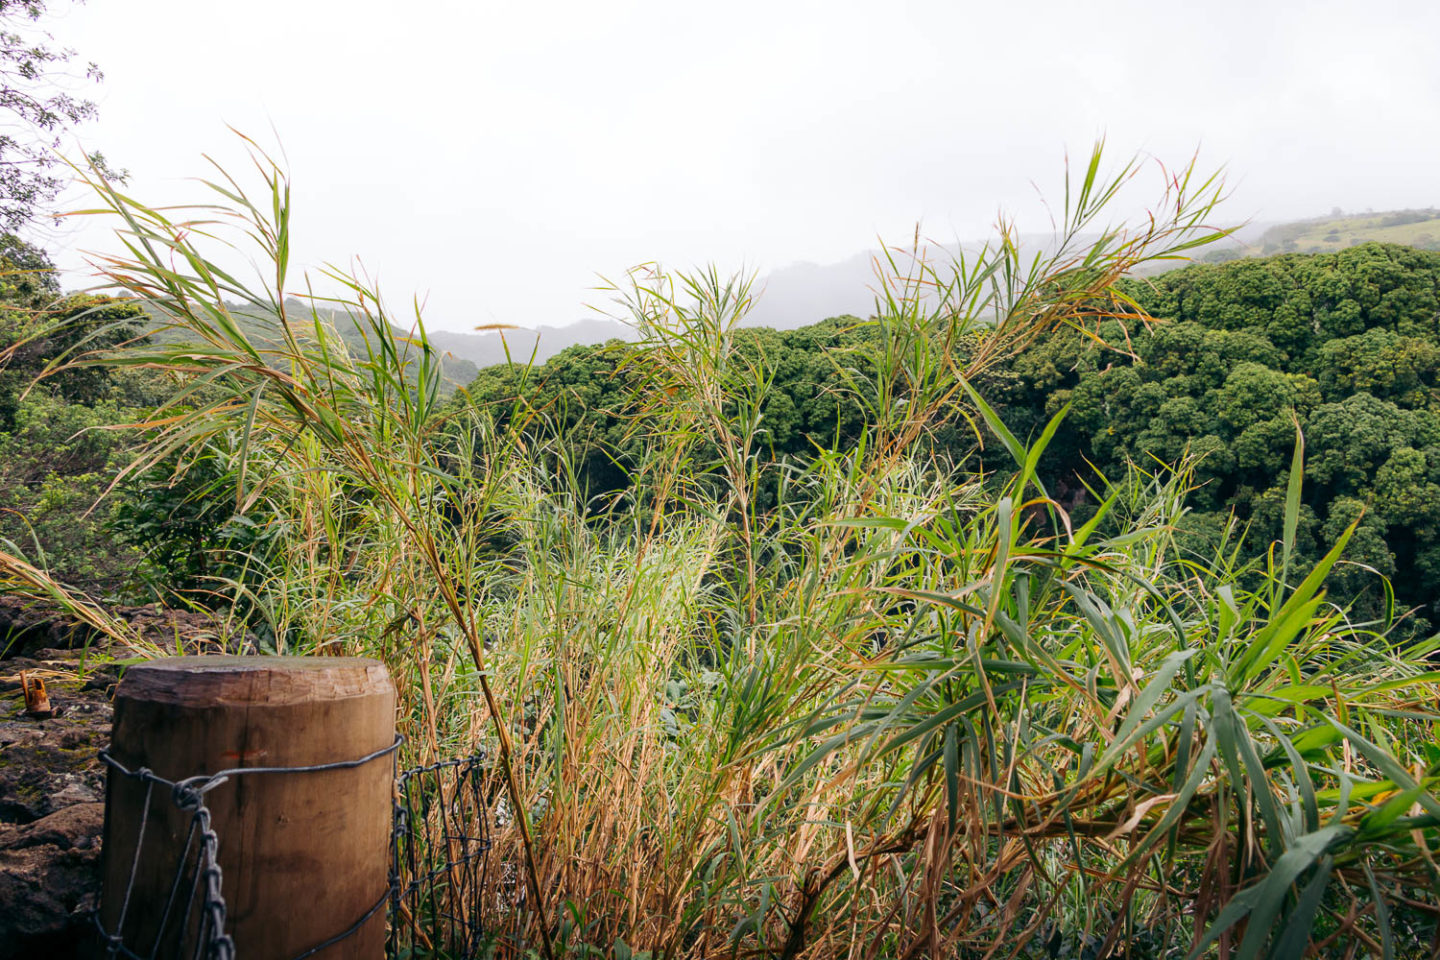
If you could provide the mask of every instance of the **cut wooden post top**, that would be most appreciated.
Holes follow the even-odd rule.
[[[149,781],[112,772],[107,781],[102,927],[125,936],[128,947],[161,958],[197,955],[205,945],[198,936],[209,916],[195,897],[175,896],[178,881],[214,877],[227,908],[225,925],[240,958],[302,957],[359,923],[359,932],[320,950],[319,957],[384,960],[387,900],[395,740],[395,692],[385,668],[378,660],[357,658],[254,656],[189,656],[157,659],[129,667],[117,688],[110,755],[130,770],[145,769],[170,782],[205,777],[200,793],[176,794]],[[216,873],[207,875],[196,868],[198,812],[176,800],[202,796],[216,841]]]
[[[116,698],[192,706],[237,703],[278,705],[381,695],[394,696],[394,689],[386,669],[377,659],[352,657],[224,656],[165,657],[131,666],[125,672],[116,692]]]

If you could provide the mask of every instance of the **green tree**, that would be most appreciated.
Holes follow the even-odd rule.
[[[98,109],[92,100],[74,95],[68,88],[81,78],[98,84],[104,77],[93,61],[79,68],[74,49],[56,45],[53,36],[42,27],[52,5],[50,0],[0,0],[0,115],[6,118],[0,126],[0,230],[13,232],[36,219],[44,205],[54,199],[66,182],[57,172],[65,133],[95,117]],[[100,153],[92,153],[88,159],[113,177]]]
[[[1177,461],[1199,455],[1186,543],[1218,547],[1227,518],[1233,517],[1247,530],[1253,549],[1280,537],[1287,479],[1297,422],[1306,433],[1307,457],[1299,556],[1312,557],[1314,536],[1331,537],[1365,511],[1344,575],[1334,574],[1332,588],[1376,598],[1374,570],[1391,577],[1402,604],[1429,605],[1440,595],[1440,525],[1430,511],[1440,476],[1440,256],[1403,247],[1367,244],[1332,253],[1193,265],[1126,288],[1159,324],[1107,332],[1107,341],[1129,345],[1126,353],[1065,333],[1015,359],[992,393],[1007,422],[1030,436],[1062,400],[1072,402],[1072,413],[1051,449],[1066,451],[1041,466],[1050,483],[1070,483],[1123,474],[1125,462]],[[1364,613],[1380,609],[1367,600]]]
[[[105,427],[135,420],[156,395],[148,377],[135,373],[120,374],[103,366],[81,366],[53,372],[53,363],[85,353],[102,353],[138,335],[145,314],[134,302],[82,295],[61,296],[48,256],[11,235],[0,236],[0,535],[36,557],[66,582],[92,588],[120,590],[139,560],[130,550],[115,548],[106,525],[111,508],[93,509],[124,461],[123,437]]]

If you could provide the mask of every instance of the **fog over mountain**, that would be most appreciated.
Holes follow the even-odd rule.
[[[105,69],[99,116],[83,140],[131,172],[130,194],[169,204],[195,199],[188,180],[208,171],[200,153],[241,170],[247,163],[225,125],[259,138],[294,174],[293,272],[358,258],[397,304],[417,295],[431,329],[473,330],[476,325],[562,326],[584,316],[597,273],[613,277],[636,263],[760,265],[771,281],[759,314],[777,321],[865,306],[865,296],[842,287],[823,300],[791,300],[790,281],[806,287],[798,260],[829,267],[857,258],[855,276],[869,282],[861,250],[908,237],[917,220],[942,241],[985,238],[1000,208],[1028,232],[1048,226],[1047,206],[1062,203],[1064,162],[1104,137],[1108,169],[1139,155],[1146,201],[1157,182],[1154,162],[1228,172],[1231,195],[1220,216],[1286,221],[1328,210],[1434,206],[1440,78],[1432,42],[1440,32],[1440,3],[1215,0],[1200,15],[1185,6],[1129,1],[986,4],[948,2],[781,4],[740,0],[718,17],[702,6],[641,0],[612,4],[421,4],[408,7],[355,0],[337,17],[333,4],[256,0],[240,7],[183,0],[77,4],[56,37]],[[90,281],[82,252],[117,250],[108,220],[78,220],[54,257],[76,287]],[[270,69],[244,69],[262,49]]]
[[[826,265],[799,261],[756,278],[752,287],[753,305],[742,321],[743,325],[792,329],[844,314],[867,318],[873,311],[877,262],[884,264],[884,254],[878,247]],[[464,333],[443,329],[429,329],[429,338],[438,347],[482,367],[508,362],[543,362],[568,347],[580,344],[598,344],[610,339],[636,340],[635,328],[619,320],[597,316],[561,326],[553,325]],[[1212,248],[1240,255],[1259,254],[1259,239],[1273,224],[1253,223],[1244,225]],[[961,244],[927,244],[922,249],[929,260],[940,263],[958,254]],[[1055,241],[1048,235],[1032,234],[1018,238],[1022,248],[1051,251]],[[912,254],[908,250],[895,249],[890,253],[902,267]],[[962,244],[967,253],[978,252],[984,245],[979,241]]]
[[[523,364],[533,361],[541,363],[568,347],[580,344],[598,344],[614,338],[632,340],[636,338],[634,329],[617,321],[602,319],[585,319],[566,326],[547,326],[466,333],[444,330],[427,331],[430,341],[438,348],[481,367],[511,362]]]

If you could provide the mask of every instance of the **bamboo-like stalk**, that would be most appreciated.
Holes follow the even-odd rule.
[[[1098,147],[1070,186],[1054,247],[1026,254],[1008,222],[991,248],[934,262],[916,244],[879,262],[875,314],[851,342],[831,349],[838,391],[865,412],[861,437],[796,464],[762,457],[776,364],[738,330],[750,297],[744,279],[638,273],[616,291],[644,339],[620,363],[629,491],[606,502],[588,501],[558,411],[531,405],[526,379],[497,419],[466,398],[442,400],[440,369],[421,322],[401,335],[369,284],[332,270],[343,294],[300,308],[286,295],[289,187],[272,163],[257,165],[268,196],[252,202],[234,179],[215,180],[222,204],[192,222],[97,185],[129,248],[99,265],[107,278],[165,315],[177,334],[109,356],[68,358],[170,372],[181,386],[149,422],[130,475],[211,454],[224,460],[236,508],[275,524],[275,544],[238,565],[225,590],[284,643],[383,654],[401,679],[402,719],[435,750],[481,737],[494,744],[513,822],[498,832],[494,856],[525,876],[500,875],[481,903],[506,948],[540,939],[545,952],[647,949],[662,955],[907,956],[1017,951],[1054,921],[1117,945],[1137,923],[1192,925],[1196,952],[1219,940],[1279,956],[1333,920],[1330,903],[1428,903],[1407,892],[1433,873],[1439,771],[1427,757],[1440,678],[1424,664],[1434,645],[1404,644],[1346,619],[1321,590],[1340,548],[1302,572],[1289,549],[1299,494],[1287,501],[1287,545],[1205,558],[1179,557],[1171,532],[1183,512],[1191,464],[1112,478],[1091,521],[1072,520],[1037,478],[1064,411],[1033,438],[1016,437],[979,387],[985,373],[1054,331],[1149,324],[1114,282],[1153,260],[1183,256],[1223,232],[1205,228],[1222,188],[1190,166],[1164,176],[1157,211],[1134,230],[1097,228],[1098,216],[1141,171],[1131,163],[1106,176]],[[200,247],[236,223],[272,267],[265,283],[244,283]],[[935,438],[960,422],[1014,464],[970,474]],[[355,350],[334,334],[340,316],[364,334]],[[775,503],[762,509],[756,493],[779,473]]]

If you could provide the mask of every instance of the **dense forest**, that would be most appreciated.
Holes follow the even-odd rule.
[[[1334,253],[1284,256],[1192,266],[1122,286],[1137,308],[1136,318],[1110,320],[1093,333],[1063,329],[985,373],[975,384],[1016,436],[1034,439],[1057,412],[1069,411],[1037,470],[1077,524],[1090,520],[1108,479],[1123,477],[1128,466],[1193,465],[1194,483],[1180,527],[1186,548],[1212,556],[1223,546],[1259,554],[1280,537],[1297,428],[1305,436],[1306,474],[1296,547],[1301,563],[1313,563],[1354,520],[1360,524],[1329,584],[1365,618],[1395,616],[1413,608],[1408,628],[1424,632],[1440,610],[1440,317],[1440,253],[1368,243]],[[594,497],[622,490],[644,443],[630,428],[636,387],[647,371],[643,347],[614,340],[599,347],[572,347],[536,370],[502,366],[483,371],[467,390],[475,401],[533,419],[533,429],[579,440],[576,466]],[[771,377],[759,447],[762,457],[777,465],[857,442],[867,424],[866,397],[852,389],[883,330],[856,317],[841,317],[796,330],[739,329],[735,349]],[[958,422],[941,434],[944,451],[963,469],[986,469],[973,433]]]
[[[1313,563],[1352,521],[1360,524],[1329,584],[1363,619],[1400,617],[1420,633],[1440,614],[1440,319],[1440,254],[1390,245],[1366,244],[1327,254],[1298,254],[1197,265],[1121,286],[1138,311],[1087,332],[1063,329],[977,377],[976,387],[1017,437],[1034,439],[1057,412],[1067,412],[1037,470],[1075,524],[1088,521],[1106,484],[1129,469],[1190,464],[1194,480],[1179,529],[1185,548],[1210,556],[1225,547],[1258,553],[1281,537],[1288,475],[1298,427],[1305,440],[1306,474],[1295,550],[1300,563]],[[39,551],[59,579],[107,595],[146,600],[212,575],[217,541],[243,552],[264,533],[226,504],[221,447],[179,487],[172,466],[121,487],[95,509],[123,462],[121,435],[100,428],[137,421],[163,394],[149,375],[102,368],[73,370],[34,382],[55,357],[121,343],[155,324],[134,302],[61,296],[44,253],[12,239],[5,253],[4,319],[7,342],[21,345],[0,375],[0,532]],[[565,436],[568,467],[598,503],[627,489],[646,439],[631,428],[647,368],[644,345],[618,341],[569,348],[542,366],[504,365],[480,371],[462,393],[506,421],[519,415],[534,435]],[[755,454],[768,470],[756,493],[761,504],[773,503],[785,467],[861,438],[872,399],[857,391],[882,330],[858,317],[837,317],[794,330],[738,328],[735,349],[770,380]],[[997,439],[959,418],[930,441],[962,471],[985,472]],[[363,353],[363,337],[347,322],[339,335]]]

